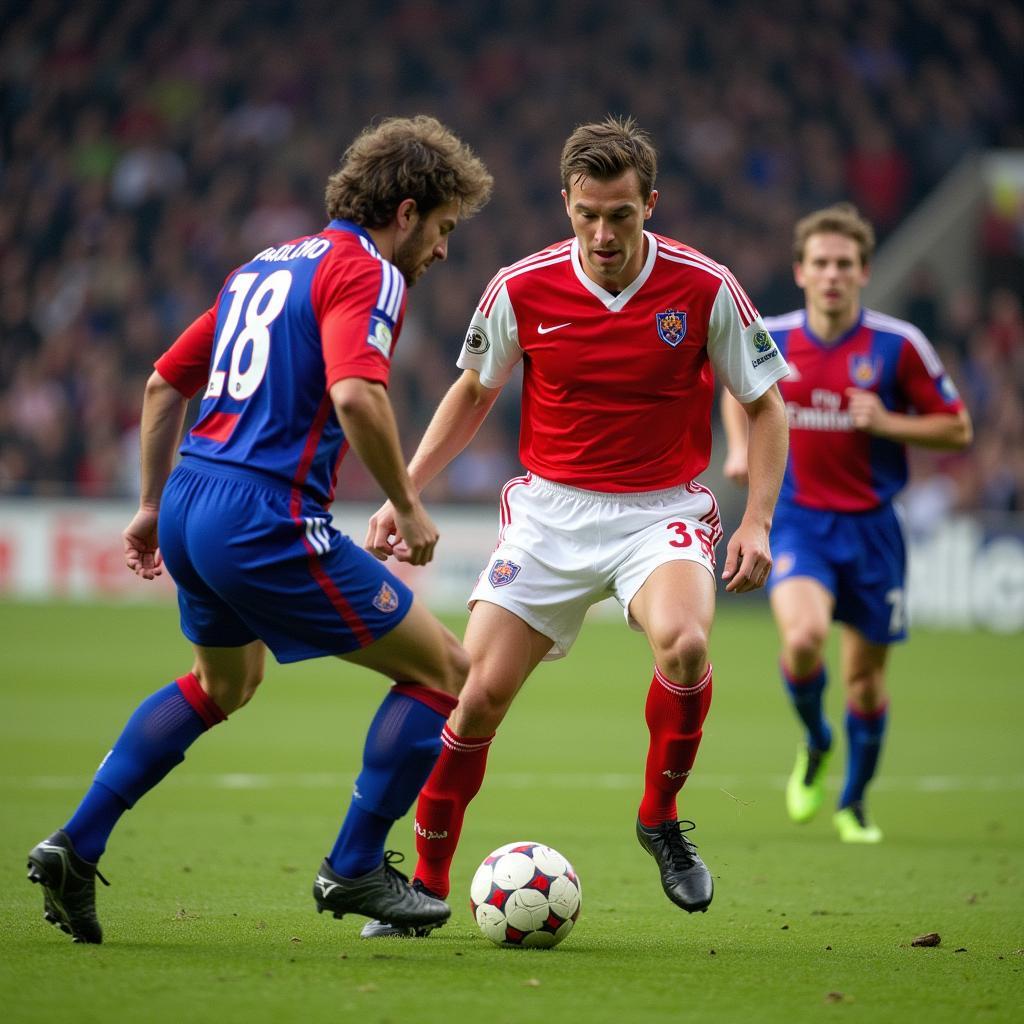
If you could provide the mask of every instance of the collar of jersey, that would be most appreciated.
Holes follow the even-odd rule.
[[[835,349],[848,340],[862,328],[865,309],[862,306],[854,323],[846,332],[833,341],[829,342],[816,335],[809,327],[806,307],[803,318],[803,331],[810,341],[818,347],[828,351]]]
[[[375,245],[369,233],[362,227],[350,221],[341,219],[333,219],[324,230],[330,230],[347,231],[360,237],[368,243],[373,253],[379,255],[379,251]]]
[[[652,272],[657,255],[658,244],[656,238],[645,230],[643,235],[647,241],[648,251],[644,265],[635,279],[622,291],[616,295],[608,291],[589,278],[582,267],[578,239],[573,239],[571,250],[571,263],[579,282],[612,312],[620,311],[625,305],[641,288]]]

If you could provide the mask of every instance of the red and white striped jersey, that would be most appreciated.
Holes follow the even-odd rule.
[[[618,295],[607,291],[584,274],[576,239],[565,240],[501,270],[487,286],[472,319],[457,365],[478,371],[485,387],[503,387],[520,360],[524,363],[519,457],[527,469],[546,479],[595,491],[630,492],[662,489],[693,480],[707,467],[711,452],[711,414],[715,372],[740,402],[754,401],[788,370],[750,299],[728,269],[687,245],[645,231],[647,255],[639,276]]]

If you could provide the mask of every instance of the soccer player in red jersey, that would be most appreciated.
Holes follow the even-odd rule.
[[[787,369],[746,293],[726,268],[686,245],[644,230],[655,209],[656,152],[631,118],[579,126],[566,141],[561,159],[562,194],[574,236],[501,269],[488,285],[472,318],[459,361],[463,373],[441,402],[409,466],[413,483],[421,489],[470,442],[518,363],[523,363],[521,459],[527,473],[508,482],[501,493],[499,544],[470,598],[471,612],[464,642],[472,660],[466,688],[442,735],[443,752],[419,799],[415,824],[418,858],[413,885],[439,896],[449,891],[449,873],[467,806],[482,784],[489,745],[517,692],[541,661],[567,655],[590,605],[614,595],[631,627],[645,632],[655,661],[645,711],[651,737],[636,832],[643,847],[656,859],[667,896],[686,911],[705,911],[712,898],[712,877],[686,834],[694,823],[679,820],[676,797],[692,768],[711,699],[712,675],[707,649],[715,602],[715,547],[722,532],[715,498],[696,478],[709,464],[714,373],[737,396],[750,419],[751,486],[743,520],[729,542],[723,576],[731,593],[761,587],[771,566],[768,531],[785,461],[787,424],[775,382]],[[393,511],[387,503],[371,520],[366,545],[381,558],[404,552]],[[365,937],[404,932],[371,922]]]
[[[103,941],[95,906],[96,865],[119,818],[182,761],[190,744],[250,700],[262,680],[267,647],[281,663],[333,655],[384,674],[394,682],[367,732],[362,765],[347,815],[312,887],[316,907],[334,914],[356,913],[401,924],[442,924],[451,913],[446,904],[414,890],[383,849],[391,824],[408,811],[441,750],[440,734],[464,681],[469,659],[455,638],[382,564],[333,527],[329,513],[339,462],[351,447],[394,503],[413,564],[430,562],[439,535],[405,469],[387,386],[393,349],[403,322],[407,290],[433,262],[446,259],[449,232],[488,201],[492,178],[471,151],[435,118],[385,119],[356,138],[325,190],[329,224],[318,234],[265,249],[229,275],[213,307],[197,319],[158,361],[148,382],[141,420],[141,506],[123,534],[127,568],[151,580],[166,566],[177,586],[182,631],[194,645],[193,669],[142,701],[98,769],[92,785],[67,824],[29,851],[29,879],[43,886],[45,918],[81,942]],[[172,472],[188,401],[202,389],[202,404]]]
[[[807,215],[795,226],[793,275],[805,294],[805,309],[765,321],[791,369],[780,385],[790,424],[790,453],[771,536],[775,562],[767,586],[781,641],[781,672],[792,706],[807,732],[785,792],[788,813],[795,822],[808,822],[823,804],[825,775],[833,737],[822,710],[826,678],[824,651],[831,620],[841,621],[841,670],[846,696],[847,766],[834,823],[843,842],[878,843],[883,832],[867,818],[865,791],[876,770],[887,723],[886,663],[890,645],[906,638],[904,537],[892,500],[907,480],[906,444],[954,451],[971,443],[971,420],[931,344],[913,325],[862,307],[861,291],[867,282],[874,245],[873,228],[847,203]],[[747,479],[746,417],[728,395],[723,398],[723,416],[729,440],[725,474],[740,483]]]

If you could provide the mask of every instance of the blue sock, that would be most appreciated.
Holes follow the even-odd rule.
[[[108,838],[121,815],[183,760],[185,751],[208,727],[225,717],[190,675],[161,689],[142,702],[130,718],[120,736],[99,767],[92,785],[64,829],[79,856],[94,864],[104,852]]]
[[[327,859],[333,870],[344,877],[354,878],[373,870],[382,862],[386,837],[394,821],[406,814],[433,768],[441,749],[440,734],[448,715],[394,688],[384,700],[370,726],[365,743],[362,769],[356,780],[352,802],[335,844]]]
[[[868,716],[847,709],[845,721],[848,744],[847,769],[844,787],[839,799],[838,807],[843,808],[863,800],[865,790],[876,771],[888,718],[888,705],[884,705],[880,710]]]
[[[807,730],[807,743],[810,748],[820,751],[826,751],[831,748],[832,740],[831,730],[824,716],[823,699],[827,681],[826,669],[823,662],[811,675],[800,678],[791,675],[782,667],[783,680],[794,708]]]

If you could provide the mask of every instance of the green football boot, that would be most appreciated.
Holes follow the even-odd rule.
[[[786,805],[790,819],[796,823],[807,823],[816,815],[824,801],[824,784],[826,768],[831,755],[831,751],[820,751],[802,745],[798,751],[796,761],[786,787]]]
[[[862,802],[856,802],[838,810],[833,816],[833,820],[841,841],[846,843],[865,844],[876,844],[882,842],[883,834],[878,826],[868,823]]]

